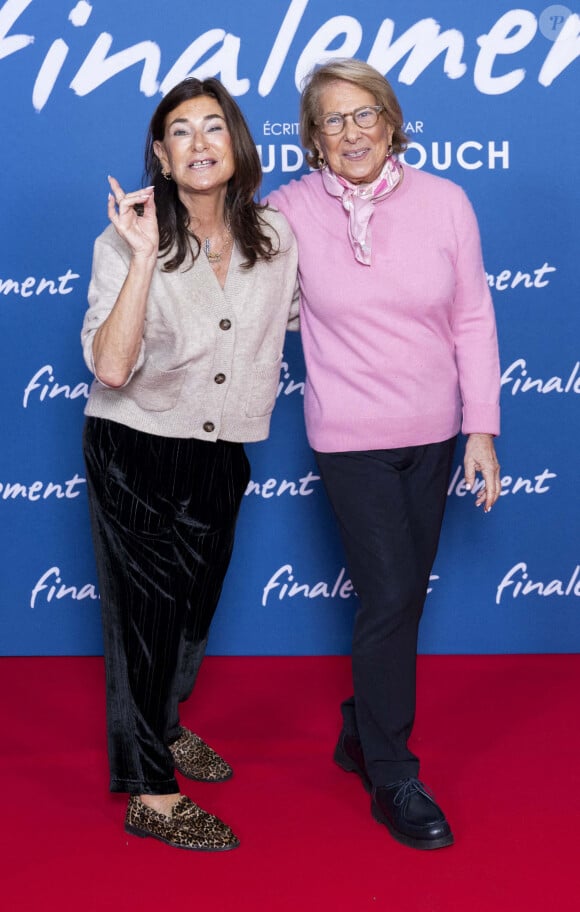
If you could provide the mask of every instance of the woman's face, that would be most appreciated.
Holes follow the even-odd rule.
[[[394,128],[387,123],[382,112],[376,124],[371,129],[364,129],[358,126],[352,117],[346,117],[344,128],[340,134],[328,136],[318,132],[315,139],[316,147],[334,173],[355,184],[372,182],[378,177],[383,167],[392,139]],[[342,80],[336,80],[325,86],[320,95],[318,117],[332,113],[348,114],[360,108],[377,104],[375,97],[367,90],[352,83]]]
[[[181,193],[208,193],[225,188],[235,170],[231,137],[221,105],[213,97],[202,95],[183,102],[167,115],[163,140],[154,142],[154,150],[164,170],[170,172]]]

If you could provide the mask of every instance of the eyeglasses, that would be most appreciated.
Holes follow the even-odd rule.
[[[378,120],[380,112],[384,110],[384,105],[377,105],[373,106],[365,106],[344,114],[337,112],[329,113],[322,116],[316,122],[320,132],[325,135],[336,135],[340,133],[344,130],[347,117],[351,117],[356,125],[362,129],[369,129],[375,126]]]

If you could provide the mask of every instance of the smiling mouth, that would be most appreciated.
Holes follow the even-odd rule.
[[[348,152],[344,152],[344,157],[351,160],[358,160],[363,157],[369,151],[366,147],[362,149],[355,150]]]
[[[189,166],[190,169],[199,169],[210,166],[215,164],[214,160],[204,160],[192,162]]]

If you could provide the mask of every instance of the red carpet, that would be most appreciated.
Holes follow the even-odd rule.
[[[226,819],[242,839],[242,847],[225,855],[188,852],[128,836],[122,831],[125,797],[108,795],[105,751],[102,660],[95,658],[0,659],[2,746],[0,770],[4,799],[0,849],[2,908],[16,912],[194,910],[198,912],[367,912],[511,912],[577,908],[580,796],[578,698],[580,691],[580,656],[517,656],[509,657],[421,657],[419,669],[419,709],[414,743],[422,758],[422,775],[450,817],[457,841],[453,848],[421,853],[398,845],[369,814],[369,800],[356,776],[343,773],[330,760],[339,727],[338,703],[349,691],[349,662],[346,658],[208,658],[183,718],[235,765],[235,778],[221,785],[183,783],[183,787],[198,803]]]

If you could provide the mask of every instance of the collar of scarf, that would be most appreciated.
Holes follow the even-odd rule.
[[[370,184],[355,185],[338,176],[326,165],[321,172],[324,189],[331,195],[339,198],[349,216],[348,225],[348,235],[356,260],[365,265],[371,265],[371,230],[369,224],[374,211],[375,202],[383,199],[397,187],[402,179],[402,168],[396,158],[389,156],[386,160],[380,175]]]

